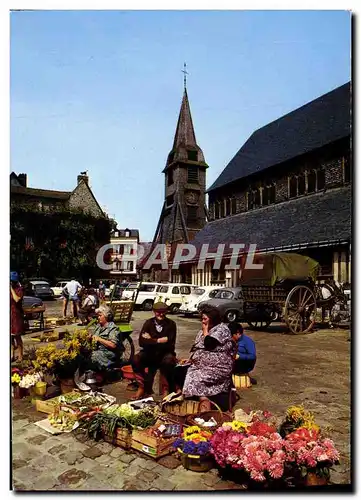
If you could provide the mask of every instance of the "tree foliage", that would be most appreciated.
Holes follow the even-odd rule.
[[[42,212],[22,207],[11,207],[10,216],[10,231],[11,235],[10,250],[10,261],[11,269],[18,271],[22,277],[39,276],[44,276],[50,279],[55,279],[61,277],[68,278],[75,275],[78,279],[86,280],[97,277],[104,276],[104,272],[97,267],[96,262],[97,251],[103,245],[109,243],[110,233],[114,226],[114,222],[108,218],[98,218],[78,210],[61,209],[55,212]]]

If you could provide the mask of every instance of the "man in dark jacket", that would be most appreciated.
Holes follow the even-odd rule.
[[[139,334],[139,344],[141,351],[135,355],[132,364],[135,377],[139,387],[134,399],[139,399],[152,393],[152,388],[155,374],[159,368],[163,382],[163,386],[161,391],[163,396],[174,390],[174,370],[176,363],[175,342],[176,344],[176,323],[165,316],[168,308],[166,304],[159,302],[153,305],[154,317],[145,322]],[[147,367],[148,373],[144,372]]]
[[[233,322],[228,325],[231,332],[233,340],[237,343],[237,351],[235,363],[234,367],[233,372],[237,374],[243,374],[248,373],[252,371],[255,365],[256,361],[256,348],[255,343],[250,337],[246,336],[243,332],[243,327],[239,323]]]

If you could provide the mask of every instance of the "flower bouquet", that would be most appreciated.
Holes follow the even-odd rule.
[[[215,432],[211,440],[211,453],[213,454],[218,465],[223,469],[222,474],[228,476],[231,472],[232,478],[247,484],[258,483],[269,484],[277,480],[281,479],[284,473],[284,468],[286,455],[283,449],[283,439],[277,432],[275,427],[264,422],[258,420],[248,423],[236,421],[226,423]]]
[[[332,466],[339,463],[339,453],[336,449],[332,440],[327,438],[323,439],[319,430],[315,429],[299,428],[286,436],[284,446],[286,454],[286,460],[294,470],[296,479],[300,482],[306,485],[324,485],[328,483],[330,476],[330,470]]]
[[[314,419],[314,415],[310,412],[305,410],[301,404],[300,406],[292,406],[287,409],[285,418],[281,424],[279,431],[282,437],[286,437],[290,433],[299,428],[303,427],[311,430],[315,430],[319,431],[320,427],[315,423]]]
[[[205,472],[211,469],[214,465],[213,458],[210,453],[210,438],[212,437],[212,433],[201,429],[199,426],[192,426],[185,429],[181,438],[177,439],[173,444],[173,447],[176,448],[181,457],[182,464],[184,468],[197,472]]]

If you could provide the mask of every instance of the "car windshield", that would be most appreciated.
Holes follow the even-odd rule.
[[[232,299],[234,298],[234,294],[232,291],[226,290],[219,290],[216,294],[214,298],[219,299]]]
[[[200,296],[204,294],[205,292],[205,290],[201,288],[197,288],[192,291],[192,295],[195,295]]]

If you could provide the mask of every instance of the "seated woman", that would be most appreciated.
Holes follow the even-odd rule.
[[[184,396],[188,398],[197,397],[201,399],[207,398],[213,401],[224,411],[229,410],[229,399],[232,382],[232,374],[234,359],[236,352],[236,346],[232,339],[230,331],[227,325],[221,322],[221,318],[218,309],[210,306],[205,306],[202,310],[202,328],[196,338],[194,346],[192,347],[191,364],[187,370],[182,391]],[[182,381],[178,378],[176,382],[181,387]]]
[[[81,322],[78,326],[83,326],[88,323],[90,319],[90,315],[94,312],[96,308],[99,304],[99,300],[97,295],[94,289],[91,288],[84,293],[84,299],[81,307],[78,311],[78,316]]]
[[[113,314],[110,308],[105,305],[101,305],[96,311],[98,319],[98,324],[91,338],[96,342],[96,347],[93,351],[89,359],[84,360],[82,370],[92,370],[98,372],[103,372],[113,368],[120,362],[124,349],[122,339],[122,335],[118,328],[113,321]]]

